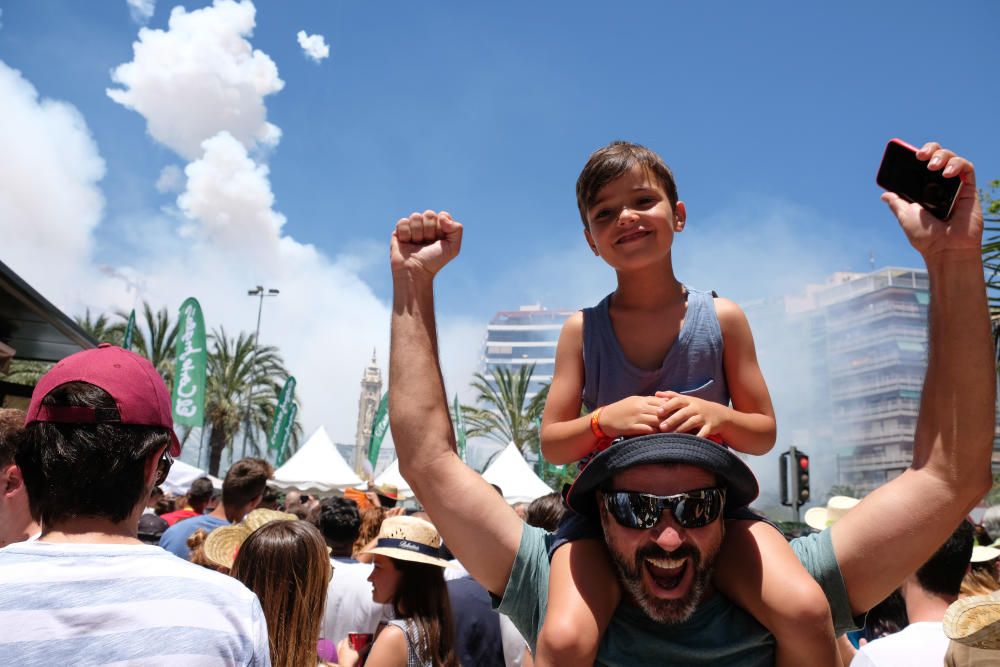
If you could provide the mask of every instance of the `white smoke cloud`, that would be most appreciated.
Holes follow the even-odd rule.
[[[162,169],[155,186],[158,192],[163,193],[179,192],[183,189],[184,183],[184,174],[181,168],[176,165],[171,164],[166,166]]]
[[[131,17],[134,22],[145,25],[153,15],[155,10],[155,0],[126,0]]]
[[[143,116],[152,137],[189,160],[200,157],[202,142],[224,130],[248,148],[275,145],[280,138],[280,130],[266,120],[265,97],[281,90],[284,85],[273,60],[246,41],[255,26],[255,7],[250,1],[216,0],[212,6],[190,12],[177,6],[171,11],[167,31],[142,28],[133,46],[134,59],[112,70],[112,80],[123,87],[107,89],[108,97]]]
[[[322,34],[308,35],[304,30],[300,30],[297,34],[297,39],[300,46],[308,58],[318,63],[329,56],[329,48]]]
[[[49,99],[40,99],[36,90],[20,73],[0,62],[0,170],[0,258],[18,274],[33,276],[32,284],[44,294],[68,297],[80,274],[88,272],[93,245],[92,234],[103,214],[104,199],[97,184],[104,177],[105,165],[82,116],[72,105]]]

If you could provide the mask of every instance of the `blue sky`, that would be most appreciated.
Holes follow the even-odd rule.
[[[895,135],[916,143],[936,137],[975,161],[981,183],[1000,176],[1000,143],[997,127],[1000,6],[992,2],[691,3],[687,2],[382,3],[317,0],[258,0],[250,44],[272,59],[284,88],[261,97],[268,122],[282,129],[279,143],[247,147],[254,165],[266,165],[277,229],[309,257],[255,272],[255,259],[215,237],[209,255],[240,287],[270,280],[284,292],[266,312],[262,340],[318,354],[325,340],[339,360],[302,384],[306,427],[326,423],[336,441],[352,441],[357,384],[371,347],[387,354],[387,235],[396,218],[421,208],[446,208],[468,226],[462,256],[439,286],[447,380],[462,392],[476,363],[484,324],[493,312],[539,301],[552,308],[588,306],[613,288],[614,274],[586,251],[572,188],[589,152],[618,137],[638,141],[659,151],[673,168],[688,209],[688,228],[674,246],[679,277],[742,301],[793,291],[836,270],[867,270],[872,252],[878,266],[918,264],[879,198],[874,177],[885,141]],[[103,178],[79,177],[104,200],[88,217],[86,253],[65,264],[96,274],[93,290],[52,283],[42,266],[55,259],[42,238],[0,255],[68,311],[124,307],[137,295],[107,281],[114,270],[146,282],[139,294],[157,303],[195,294],[212,305],[208,325],[249,329],[256,312],[238,288],[222,292],[223,279],[177,267],[171,258],[204,231],[200,214],[178,203],[178,189],[160,193],[155,185],[163,167],[192,162],[147,132],[147,117],[108,97],[112,70],[131,60],[139,29],[124,1],[0,1],[0,60],[45,97],[74,106],[104,167]],[[32,182],[42,200],[66,191],[43,170],[23,172],[21,154],[0,146],[0,168]],[[317,63],[307,58],[296,41],[297,31],[324,35],[331,55]],[[157,1],[147,27],[166,31],[173,2]],[[0,209],[0,228],[5,236],[32,222]],[[314,359],[292,350],[286,355],[298,375]],[[71,216],[60,215],[50,233],[75,226]],[[300,344],[303,328],[332,331]],[[186,2],[189,12],[212,3]]]

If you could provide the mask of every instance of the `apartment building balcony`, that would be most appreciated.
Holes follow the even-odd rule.
[[[877,403],[873,405],[867,405],[863,407],[837,410],[834,414],[834,421],[853,423],[870,421],[894,417],[910,417],[915,418],[919,413],[919,399],[895,399]]]
[[[832,339],[828,346],[829,354],[838,354],[860,350],[889,342],[897,342],[901,341],[922,344],[926,344],[927,336],[926,328],[920,326],[893,325],[877,329],[862,335],[847,337],[839,339]]]
[[[906,469],[912,462],[912,450],[896,450],[889,452],[846,454],[838,454],[837,459],[838,468],[841,474],[871,472],[883,470],[899,470]]]
[[[827,320],[827,332],[833,333],[864,326],[872,325],[890,318],[897,317],[918,322],[925,322],[927,317],[927,308],[914,303],[894,302],[878,302],[845,316],[831,317]]]
[[[831,384],[830,396],[833,401],[841,401],[861,398],[899,390],[920,392],[923,384],[923,377],[898,375],[884,378],[873,379],[863,382],[853,382],[840,385]]]

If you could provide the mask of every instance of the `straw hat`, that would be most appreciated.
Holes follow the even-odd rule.
[[[981,546],[977,545],[973,547],[970,562],[975,563],[990,561],[1000,556],[1000,549],[996,548],[993,546]]]
[[[218,528],[209,533],[204,542],[204,553],[207,558],[218,565],[231,569],[240,548],[249,535],[262,526],[273,521],[297,520],[297,515],[266,509],[256,509],[245,516],[240,523]]]
[[[380,528],[375,547],[365,550],[363,554],[378,554],[396,559],[416,562],[445,567],[452,567],[450,563],[440,557],[441,539],[435,527],[429,522],[410,516],[398,516],[385,519]]]
[[[858,504],[861,500],[845,496],[832,496],[825,507],[813,507],[806,511],[804,518],[805,523],[816,530],[823,530],[839,520],[852,508]]]

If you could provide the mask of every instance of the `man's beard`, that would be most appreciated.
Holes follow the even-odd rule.
[[[705,594],[713,571],[716,552],[711,553],[702,560],[703,556],[693,545],[685,544],[669,553],[655,544],[651,544],[638,550],[631,560],[617,550],[605,534],[611,557],[619,573],[619,581],[647,616],[660,623],[680,623],[690,618]],[[651,594],[644,586],[642,578],[645,558],[689,558],[687,566],[693,568],[693,579],[685,596],[677,599],[662,599]]]

